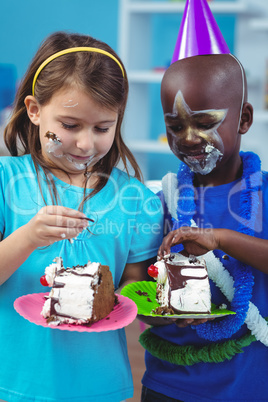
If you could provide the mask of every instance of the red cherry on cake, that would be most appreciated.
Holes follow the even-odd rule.
[[[152,266],[151,264],[148,268],[148,271],[147,271],[149,275],[150,276],[154,278],[157,278],[158,274],[158,268],[156,266],[152,264]]]
[[[44,286],[49,286],[47,280],[46,279],[46,275],[44,275],[40,277],[40,283]]]

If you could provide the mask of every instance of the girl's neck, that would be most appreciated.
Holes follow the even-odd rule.
[[[84,172],[79,172],[76,174],[69,174],[65,172],[58,169],[53,169],[52,168],[51,173],[60,180],[70,185],[83,188],[85,187],[86,179]],[[93,189],[96,183],[96,179],[95,175],[88,178],[86,187]]]

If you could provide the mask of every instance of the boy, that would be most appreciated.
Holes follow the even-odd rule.
[[[186,252],[198,255],[214,249],[214,254],[210,251],[207,263],[213,273],[215,283],[211,282],[212,302],[218,306],[225,302],[237,315],[211,320],[177,320],[174,324],[167,318],[155,318],[141,319],[154,326],[141,335],[141,342],[146,349],[146,370],[143,380],[142,402],[162,401],[258,401],[267,398],[268,327],[263,317],[268,317],[268,271],[266,262],[268,254],[268,174],[260,171],[260,162],[258,156],[252,153],[240,153],[241,136],[249,130],[253,119],[253,108],[247,101],[247,87],[243,68],[238,60],[230,54],[212,54],[198,55],[194,54],[173,63],[165,73],[161,88],[161,99],[165,119],[168,142],[172,151],[182,162],[176,177],[169,175],[164,178],[161,196],[165,209],[168,234],[159,250],[160,258],[173,246],[183,242]]]

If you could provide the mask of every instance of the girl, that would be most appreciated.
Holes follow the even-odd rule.
[[[45,268],[57,256],[61,256],[65,266],[84,265],[89,260],[99,262],[110,267],[116,288],[125,281],[143,279],[150,259],[155,257],[161,241],[162,212],[158,199],[135,178],[128,174],[128,161],[139,180],[140,172],[134,158],[122,140],[120,131],[128,94],[128,83],[124,67],[115,52],[106,44],[87,36],[60,32],[52,35],[41,45],[22,82],[17,95],[12,116],[5,130],[5,142],[12,156],[0,158],[0,230],[2,240],[0,244],[0,298],[0,348],[1,354],[0,377],[0,397],[8,402],[27,401],[119,401],[132,397],[133,389],[129,363],[127,355],[125,334],[123,329],[99,333],[83,333],[47,329],[33,324],[19,316],[13,308],[13,301],[21,295],[43,292],[39,279]],[[115,167],[121,159],[126,173]]]

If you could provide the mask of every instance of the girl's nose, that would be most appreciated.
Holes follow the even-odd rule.
[[[91,130],[84,130],[80,132],[76,142],[76,147],[85,152],[87,152],[91,150],[94,146],[94,138],[93,134]]]

